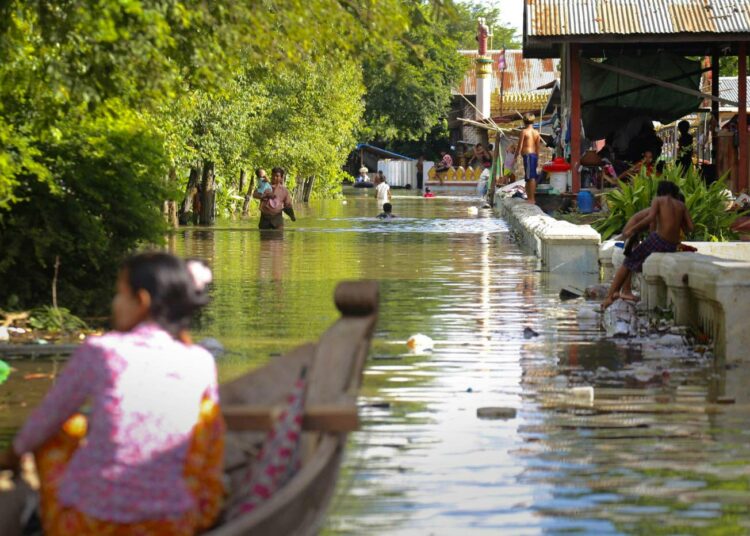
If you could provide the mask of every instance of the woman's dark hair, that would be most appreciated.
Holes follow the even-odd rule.
[[[273,168],[272,169],[272,175],[277,174],[275,173],[280,173],[283,178],[285,176],[285,172],[283,168],[279,167],[275,167]]]
[[[147,252],[134,255],[124,261],[121,268],[125,273],[132,292],[144,289],[150,294],[151,300],[150,313],[151,319],[176,339],[182,331],[188,329],[193,315],[209,302],[207,288],[198,288],[194,278],[188,268],[187,262],[171,254],[160,252]]]

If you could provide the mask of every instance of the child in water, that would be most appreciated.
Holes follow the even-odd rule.
[[[431,191],[429,187],[425,189],[425,192],[423,196],[425,198],[431,198],[435,197],[435,194]]]
[[[383,212],[377,216],[377,218],[384,219],[391,219],[396,217],[392,213],[392,207],[391,203],[384,203],[383,206]]]
[[[120,268],[112,308],[114,331],[98,337],[89,337],[74,353],[49,393],[25,424],[0,462],[0,466],[17,471],[21,454],[34,453],[40,478],[41,514],[44,533],[49,536],[76,534],[152,534],[193,535],[210,527],[218,515],[222,498],[223,438],[224,426],[218,406],[217,374],[213,357],[204,349],[191,343],[187,330],[192,316],[208,302],[207,284],[212,280],[209,268],[199,261],[184,261],[167,253],[143,253],[127,259]],[[87,418],[77,413],[87,406]]]

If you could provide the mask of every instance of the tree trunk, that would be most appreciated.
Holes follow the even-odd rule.
[[[185,197],[180,207],[179,216],[179,223],[185,226],[188,222],[188,214],[193,211],[194,198],[197,192],[197,188],[199,184],[200,176],[200,168],[197,166],[192,166],[190,170],[189,180],[186,189]]]
[[[172,228],[177,228],[179,223],[178,220],[178,213],[177,202],[174,200],[167,200],[164,204],[164,215],[168,225]],[[167,180],[170,185],[176,183],[177,179],[176,169],[174,167],[170,167]]]
[[[249,182],[248,188],[245,197],[242,210],[242,216],[246,217],[248,216],[250,200],[251,200],[255,182],[255,177],[252,177]]]
[[[215,168],[213,162],[207,161],[204,163],[201,184],[201,207],[199,224],[204,225],[213,225],[215,222],[216,206],[216,197]]]
[[[244,188],[246,177],[246,172],[243,168],[240,172],[238,192],[242,192],[246,189]]]

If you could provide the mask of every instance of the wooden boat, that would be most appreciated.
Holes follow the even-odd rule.
[[[302,442],[302,466],[290,481],[268,500],[249,513],[221,524],[208,533],[214,536],[255,535],[310,535],[318,533],[334,490],[348,432],[358,426],[356,402],[363,371],[377,317],[378,287],[376,282],[345,282],[338,285],[334,297],[336,305],[343,316],[320,337],[316,344],[303,345],[264,366],[222,386],[220,393],[224,415],[228,426],[226,468],[230,480],[235,486],[253,459],[253,447],[261,442],[271,425],[273,408],[283,404],[303,366],[308,367]],[[230,489],[230,501],[236,489]]]

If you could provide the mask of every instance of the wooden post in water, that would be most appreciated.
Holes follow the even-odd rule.
[[[748,186],[748,157],[747,108],[748,104],[747,97],[747,42],[739,42],[738,59],[738,129],[739,139],[738,156],[739,163],[738,186],[738,192],[743,192],[747,190]]]
[[[204,225],[211,225],[215,223],[216,203],[216,194],[215,171],[214,163],[210,161],[204,162],[201,184],[201,207],[199,224]]]
[[[580,81],[580,46],[577,44],[571,44],[569,48],[570,66],[571,96],[570,124],[571,134],[571,152],[572,192],[576,193],[580,191],[581,184],[579,171],[581,155],[581,104]]]
[[[242,210],[242,216],[244,217],[248,216],[249,210],[249,206],[254,188],[255,180],[254,175],[250,180],[248,186],[247,192],[246,192]]]
[[[194,210],[193,201],[196,189],[199,183],[200,177],[200,169],[197,165],[191,166],[188,183],[186,189],[185,197],[180,208],[178,218],[180,224],[184,225],[188,223],[188,214]],[[195,220],[195,213],[194,215],[193,214]]]

